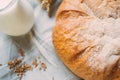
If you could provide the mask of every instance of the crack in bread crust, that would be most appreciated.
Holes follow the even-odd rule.
[[[79,0],[63,0],[63,1],[57,12],[56,17],[56,25],[53,31],[53,41],[56,51],[66,66],[68,66],[70,70],[80,77],[84,78],[86,80],[120,80],[120,68],[119,70],[120,62],[120,42],[119,44],[120,38],[120,20],[119,15],[117,18],[113,17],[109,17],[108,15],[102,15],[101,12],[102,14],[101,8],[99,13],[96,11],[95,13],[93,9],[102,6],[102,10],[103,8],[104,3],[100,1],[104,1],[106,0],[83,0],[81,4],[81,1]],[[94,4],[94,8],[92,1],[95,1],[96,4]],[[113,13],[117,11],[115,11],[110,11],[110,13]],[[92,12],[96,15],[91,15],[91,13]],[[115,2],[113,0],[107,0],[107,1],[111,1]],[[89,10],[88,10],[89,6],[93,6],[89,8],[91,9]],[[88,6],[88,8],[85,7],[85,4]],[[120,4],[120,3],[115,3],[116,5]],[[118,11],[117,14],[120,14]],[[90,3],[86,3],[87,1]],[[85,9],[84,11],[84,7],[86,8]],[[90,15],[89,13],[90,11]]]

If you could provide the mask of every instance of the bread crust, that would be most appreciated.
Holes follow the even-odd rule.
[[[78,76],[86,80],[120,80],[120,42],[119,44],[120,38],[120,19],[118,15],[117,18],[108,18],[110,17],[106,15],[106,12],[104,15],[100,13],[101,14],[96,15],[97,13],[98,12],[94,12],[93,8],[91,9],[90,5],[93,5],[86,2],[91,0],[88,0],[78,0],[63,0],[56,14],[56,24],[53,30],[53,43],[55,47],[56,51],[61,59],[70,70]],[[101,0],[98,0],[98,2],[96,6],[102,4]],[[114,0],[110,0],[112,1]]]

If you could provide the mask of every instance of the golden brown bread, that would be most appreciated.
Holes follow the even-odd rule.
[[[53,31],[53,42],[56,50],[61,59],[70,70],[80,77],[86,80],[120,80],[120,31],[120,0],[63,0],[62,3],[59,8],[56,15],[56,23],[55,27]]]

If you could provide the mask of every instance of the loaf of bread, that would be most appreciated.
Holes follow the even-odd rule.
[[[55,47],[56,51],[61,59],[68,68],[74,73],[78,76],[86,80],[120,80],[120,0],[63,0],[56,14],[56,23],[53,32],[53,43]]]

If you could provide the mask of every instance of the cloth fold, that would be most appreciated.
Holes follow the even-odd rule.
[[[34,35],[30,35],[29,33],[24,36],[20,37],[14,37],[8,36],[2,33],[0,33],[0,64],[4,65],[3,66],[7,64],[8,61],[12,60],[17,57],[18,59],[20,56],[21,55],[17,53],[19,53],[18,48],[22,48],[24,50],[25,54],[25,59],[28,64],[31,64],[33,60],[37,57],[41,57],[41,59],[39,59],[47,65],[47,67],[46,71],[41,71],[37,68],[33,69],[33,71],[29,71],[23,76],[22,80],[80,80],[80,78],[79,78],[72,73],[63,63],[59,58],[56,53],[54,49],[54,47],[52,43],[52,30],[54,26],[55,22],[55,13],[61,1],[62,0],[57,0],[53,6],[54,10],[53,15],[51,18],[48,17],[47,12],[42,9],[38,2],[39,1],[33,0],[29,0],[34,9],[35,22],[34,26],[32,30],[33,33],[34,31]],[[0,80],[19,80],[19,79],[16,74],[10,71],[11,72],[6,72],[7,74],[3,75],[5,76],[0,77]],[[2,71],[2,66],[0,66],[0,74],[4,74],[5,72],[6,71]]]

